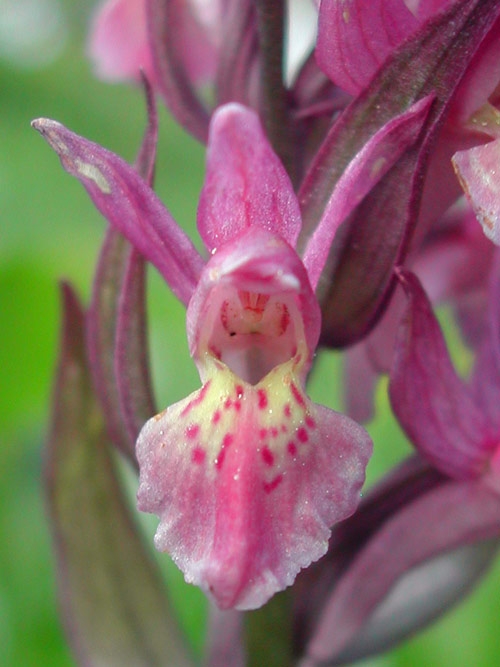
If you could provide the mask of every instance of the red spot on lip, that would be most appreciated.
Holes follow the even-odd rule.
[[[291,383],[290,387],[292,392],[292,394],[296,402],[300,407],[304,408],[305,406],[305,401],[303,396],[294,383]]]
[[[244,393],[244,390],[242,386],[241,385],[237,385],[236,388],[236,394],[238,398],[242,398]]]
[[[268,432],[266,428],[262,428],[261,430],[260,428],[259,435],[260,439],[262,439],[266,438]]]
[[[221,414],[219,410],[216,410],[213,415],[211,420],[213,424],[214,424],[218,423],[221,417]]]
[[[216,459],[215,460],[215,467],[220,470],[222,467],[224,460],[226,451],[222,448],[219,452]]]
[[[273,454],[267,446],[266,446],[261,450],[261,455],[263,459],[265,464],[269,466],[272,466],[274,462],[274,456]]]
[[[192,454],[191,456],[194,463],[199,465],[203,463],[205,459],[206,455],[206,452],[200,447],[196,447],[192,450]]]
[[[291,416],[291,408],[289,404],[287,402],[284,407],[284,413],[285,417],[290,418]]]
[[[264,409],[266,408],[268,404],[268,400],[267,393],[264,389],[260,389],[257,391],[258,399],[258,408],[260,409]]]
[[[281,474],[279,474],[270,482],[264,482],[263,486],[266,493],[270,493],[271,492],[281,483],[283,478]]]
[[[193,439],[196,438],[199,432],[200,428],[199,424],[190,424],[185,430],[185,437],[189,439]]]
[[[302,443],[306,443],[309,439],[308,433],[307,432],[305,428],[302,427],[297,430],[297,436],[298,440]]]
[[[224,437],[222,443],[222,448],[226,448],[230,446],[233,442],[234,441],[234,437],[231,433],[227,433]]]
[[[232,407],[233,403],[232,399],[231,398],[227,398],[224,403],[224,407],[225,409],[229,409]]]
[[[211,384],[211,380],[208,380],[206,384],[202,388],[199,392],[196,397],[191,400],[183,409],[181,413],[181,417],[185,416],[195,407],[202,403]]]
[[[309,415],[307,415],[305,421],[306,425],[311,429],[313,429],[316,427],[316,423],[314,419]]]
[[[295,456],[297,453],[297,448],[294,442],[292,441],[290,441],[287,445],[287,449],[289,453],[291,456]]]

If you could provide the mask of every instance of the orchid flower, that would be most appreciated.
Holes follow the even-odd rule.
[[[203,387],[148,421],[139,435],[136,448],[140,471],[139,508],[161,517],[155,540],[158,550],[169,552],[189,582],[199,585],[223,608],[251,609],[261,606],[276,592],[291,584],[299,570],[325,554],[332,525],[350,515],[356,508],[372,443],[364,430],[351,419],[312,402],[305,392],[305,383],[320,334],[320,310],[313,290],[322,268],[311,262],[327,256],[317,250],[308,258],[309,274],[294,248],[301,226],[299,206],[288,176],[267,141],[255,113],[233,103],[217,110],[210,127],[206,178],[198,208],[198,229],[211,258],[205,262],[147,185],[119,157],[75,135],[54,121],[40,120],[34,124],[58,153],[66,170],[80,179],[101,212],[162,274],[176,295],[186,304],[189,350],[198,368]]]
[[[148,36],[146,0],[106,0],[95,12],[89,37],[88,51],[98,76],[104,79],[113,81],[128,80],[139,80],[141,70],[145,73],[149,81],[156,82],[154,63]],[[214,28],[215,18],[220,11],[219,3],[209,3],[195,0],[186,4],[185,12],[190,16],[176,26],[176,31],[182,33],[179,43],[183,45],[182,58],[190,79],[200,85],[213,76],[215,65],[217,32]]]

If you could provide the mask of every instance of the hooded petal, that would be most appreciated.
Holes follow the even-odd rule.
[[[298,572],[325,553],[332,524],[351,514],[356,507],[371,446],[369,438],[363,429],[348,418],[310,402],[303,392],[295,372],[295,359],[275,368],[257,385],[245,383],[220,362],[213,361],[207,371],[207,381],[201,389],[148,422],[141,433],[137,445],[137,454],[141,471],[138,499],[139,509],[159,514],[160,523],[155,539],[157,548],[170,553],[189,581],[203,587],[222,608],[252,609],[261,606],[276,592],[291,584]]]
[[[38,119],[32,123],[58,154],[66,171],[81,181],[98,209],[110,223],[128,239],[160,272],[178,298],[185,303],[189,301],[204,263],[188,237],[177,224],[155,194],[140,177],[135,170],[119,157],[98,145],[75,134],[56,121],[45,119]]]
[[[320,325],[320,311],[305,270],[296,252],[283,240],[258,227],[248,230],[231,243],[227,244],[214,254],[203,272],[197,289],[188,307],[187,322],[190,351],[197,364],[202,377],[207,352],[227,364],[246,381],[256,382],[275,366],[300,355],[300,379],[304,382],[318,342]]]
[[[233,239],[244,230],[252,226],[262,227],[281,237],[294,247],[300,230],[301,222],[299,206],[289,178],[283,166],[268,142],[257,115],[252,111],[238,104],[227,104],[214,114],[210,127],[207,162],[207,171],[204,185],[200,198],[198,213],[198,229],[207,249],[212,250]]]

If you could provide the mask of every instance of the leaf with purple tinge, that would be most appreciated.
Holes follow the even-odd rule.
[[[385,650],[428,623],[459,600],[479,579],[498,551],[500,532],[500,496],[479,482],[443,482],[416,497],[402,508],[393,503],[393,510],[355,555],[341,574],[323,608],[306,649],[302,667],[322,667],[345,664]],[[351,523],[356,525],[356,516]]]
[[[80,664],[91,667],[104,664],[118,667],[129,664],[146,667],[169,664],[179,667],[189,667],[193,663],[166,596],[160,574],[146,550],[133,522],[118,479],[114,460],[106,439],[103,416],[92,390],[89,372],[85,362],[84,315],[71,289],[66,286],[63,291],[64,311],[61,353],[55,391],[55,406],[46,458],[46,473],[48,500],[58,562],[59,590],[68,637]]]
[[[416,103],[405,112],[386,123],[363,147],[348,165],[336,184],[319,223],[307,244],[304,253],[304,263],[308,271],[313,289],[317,286],[320,277],[326,263],[331,246],[338,228],[355,208],[395,164],[398,160],[417,140],[434,99],[434,95],[429,95]]]
[[[91,304],[86,317],[86,337],[88,356],[94,384],[104,410],[108,434],[115,445],[136,465],[134,449],[135,441],[124,422],[115,371],[115,348],[117,324],[117,303],[119,299],[128,259],[132,253],[136,253],[125,238],[113,228],[109,228],[102,246],[95,275]]]

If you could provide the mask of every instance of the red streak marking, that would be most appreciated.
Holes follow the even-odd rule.
[[[232,434],[228,433],[224,436],[222,443],[222,448],[226,448],[230,446],[233,442],[234,441],[234,437]]]
[[[185,430],[185,437],[188,439],[195,439],[200,429],[199,424],[190,424]]]
[[[261,452],[262,460],[263,458],[265,464],[269,466],[272,466],[274,462],[274,456],[270,450],[266,445],[262,450]]]
[[[282,481],[282,476],[281,474],[277,476],[269,483],[265,482],[264,482],[263,486],[266,493],[269,493],[273,491]]]
[[[275,438],[279,435],[279,431],[278,428],[274,427],[273,426],[270,430],[270,433],[271,437]]]
[[[257,393],[258,397],[258,408],[260,409],[264,409],[267,407],[268,403],[267,392],[263,389],[259,389]]]
[[[221,449],[218,454],[216,459],[215,460],[215,467],[219,470],[221,469],[224,461],[225,455],[225,449]]]
[[[302,443],[306,443],[309,439],[308,433],[307,432],[305,428],[301,427],[302,428],[299,428],[297,432],[297,436],[298,440]]]
[[[219,410],[216,410],[213,415],[211,420],[213,424],[215,424],[219,422],[221,417],[221,414]]]
[[[197,396],[188,403],[184,408],[181,413],[181,417],[185,416],[195,407],[203,402],[212,380],[208,380],[206,384],[202,388],[199,392]]]
[[[316,427],[316,423],[314,419],[309,415],[307,415],[305,421],[306,425],[311,429],[313,429]]]
[[[205,459],[206,455],[206,452],[200,447],[195,447],[192,451],[192,456],[191,454],[192,462],[199,465],[203,463]]]
[[[294,442],[292,441],[290,441],[287,445],[287,449],[289,453],[291,456],[295,456],[297,453],[297,448]]]
[[[263,428],[259,430],[259,435],[260,439],[262,439],[266,438],[268,432],[266,428]]]
[[[282,335],[286,330],[288,327],[290,320],[289,312],[288,311],[287,307],[283,304],[284,311],[283,312],[280,323],[280,330],[278,335]]]
[[[284,413],[285,417],[290,418],[291,416],[291,409],[290,404],[286,403],[284,407]]]
[[[304,408],[305,406],[305,401],[302,394],[300,392],[294,383],[291,383],[290,387],[291,387],[292,394],[296,402],[300,407]]]

